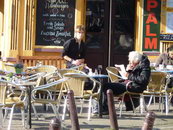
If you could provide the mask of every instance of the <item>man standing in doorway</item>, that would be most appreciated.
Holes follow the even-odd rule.
[[[63,53],[63,57],[66,61],[66,67],[69,68],[81,65],[82,64],[84,64],[85,60],[85,55],[86,49],[85,44],[82,40],[84,36],[84,33],[85,29],[83,25],[78,25],[75,30],[75,34],[74,38],[69,39],[71,40],[66,41],[63,47],[64,47]]]

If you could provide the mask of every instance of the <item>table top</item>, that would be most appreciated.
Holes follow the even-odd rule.
[[[169,73],[173,73],[173,70],[163,69],[159,70],[152,70],[152,72],[162,72]]]
[[[102,74],[95,74],[93,75],[89,75],[90,77],[95,78],[108,78],[108,75]]]

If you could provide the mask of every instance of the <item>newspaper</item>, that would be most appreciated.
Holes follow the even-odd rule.
[[[117,77],[124,79],[127,79],[127,76],[126,78],[124,74],[126,73],[125,66],[122,64],[119,65],[115,64],[115,66],[119,71],[120,76]]]

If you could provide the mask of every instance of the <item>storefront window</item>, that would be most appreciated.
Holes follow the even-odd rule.
[[[135,11],[135,1],[133,0],[116,0],[115,4],[113,8],[113,19],[112,17],[113,30],[114,34],[113,35],[113,42],[115,49],[115,50],[119,52],[123,50],[127,50],[128,51],[133,50],[134,42],[134,30],[135,20],[134,22],[135,15],[134,17]]]
[[[104,15],[105,9],[104,9],[105,7],[104,0],[87,0],[86,21],[86,32],[87,30],[86,37],[86,42],[89,48],[100,48],[102,45],[103,39],[104,41],[104,35],[103,37],[104,31]]]

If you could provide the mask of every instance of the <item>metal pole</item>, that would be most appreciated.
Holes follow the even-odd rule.
[[[60,119],[59,119],[55,117],[55,118],[52,119],[49,125],[49,130],[61,130],[61,123]]]
[[[110,0],[110,3],[109,8],[110,6],[109,15],[110,13],[109,18],[109,43],[108,56],[108,66],[110,66],[110,63],[111,59],[110,61],[111,57],[110,59],[111,55],[111,36],[112,28],[111,30],[112,26],[112,0]]]
[[[109,112],[110,124],[112,129],[116,130],[120,129],[118,127],[117,117],[115,108],[114,103],[113,97],[113,93],[111,89],[109,89],[108,91],[107,89],[107,94],[108,104]]]
[[[142,130],[152,130],[154,124],[155,116],[156,116],[154,112],[148,112],[145,118],[144,123],[142,127]]]
[[[69,105],[70,117],[72,125],[72,130],[80,130],[78,118],[77,113],[75,102],[74,98],[74,94],[72,90],[69,90],[68,93]]]

